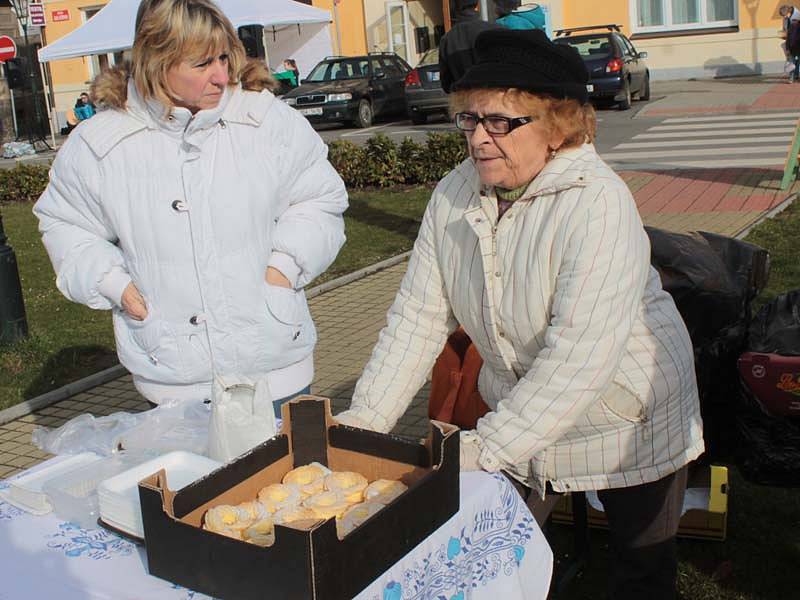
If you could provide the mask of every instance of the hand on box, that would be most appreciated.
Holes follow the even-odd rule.
[[[349,411],[345,411],[333,417],[334,419],[343,425],[361,429],[370,430],[374,429],[369,424],[355,416]]]
[[[459,443],[460,447],[460,469],[462,472],[483,470],[489,472],[499,472],[503,466],[498,458],[485,446],[481,437],[475,430],[470,431],[461,431]]]

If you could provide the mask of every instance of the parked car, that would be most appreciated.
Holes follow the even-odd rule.
[[[408,73],[405,78],[405,95],[406,109],[409,116],[414,124],[422,124],[426,122],[429,115],[440,113],[448,116],[448,98],[441,86],[439,64],[439,51],[437,47],[425,53],[417,66]]]
[[[313,123],[343,122],[352,123],[361,128],[369,127],[375,117],[404,113],[405,105],[403,81],[411,68],[402,58],[393,53],[370,53],[369,55],[348,57],[329,57],[317,64],[301,85],[282,96],[282,100],[294,107]]]
[[[633,97],[646,101],[650,99],[650,80],[649,71],[644,60],[647,56],[647,52],[638,52],[628,38],[621,33],[618,25],[602,25],[560,30],[556,31],[555,43],[569,45],[578,50],[589,72],[589,91],[591,99],[600,100],[615,100],[621,110],[629,110]],[[606,30],[598,32],[574,34],[593,30]]]

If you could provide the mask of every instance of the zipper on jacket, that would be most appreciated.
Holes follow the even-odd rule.
[[[222,129],[226,129],[227,125],[224,119],[220,118],[218,121],[218,123]]]

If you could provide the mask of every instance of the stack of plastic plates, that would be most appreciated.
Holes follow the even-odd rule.
[[[93,453],[88,452],[74,455],[65,455],[52,459],[43,465],[34,468],[20,476],[8,481],[9,486],[6,490],[0,491],[0,498],[16,507],[36,515],[42,515],[51,512],[53,508],[43,487],[46,482],[74,470],[99,461],[101,457]]]
[[[167,484],[171,490],[176,491],[203,477],[222,466],[222,463],[203,456],[181,451],[175,451],[163,455],[132,468],[102,482],[98,488],[100,523],[129,536],[142,539],[144,536],[138,488],[139,482],[162,469],[166,470]]]

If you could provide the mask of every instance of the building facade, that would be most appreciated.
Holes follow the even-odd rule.
[[[756,0],[606,0],[602,3],[583,0],[562,0],[562,10],[557,25],[554,13],[554,27],[575,27],[609,23],[619,24],[639,51],[648,51],[647,61],[653,79],[676,79],[755,75],[781,72],[785,61],[778,34],[782,24],[778,9],[783,1],[763,2]]]

